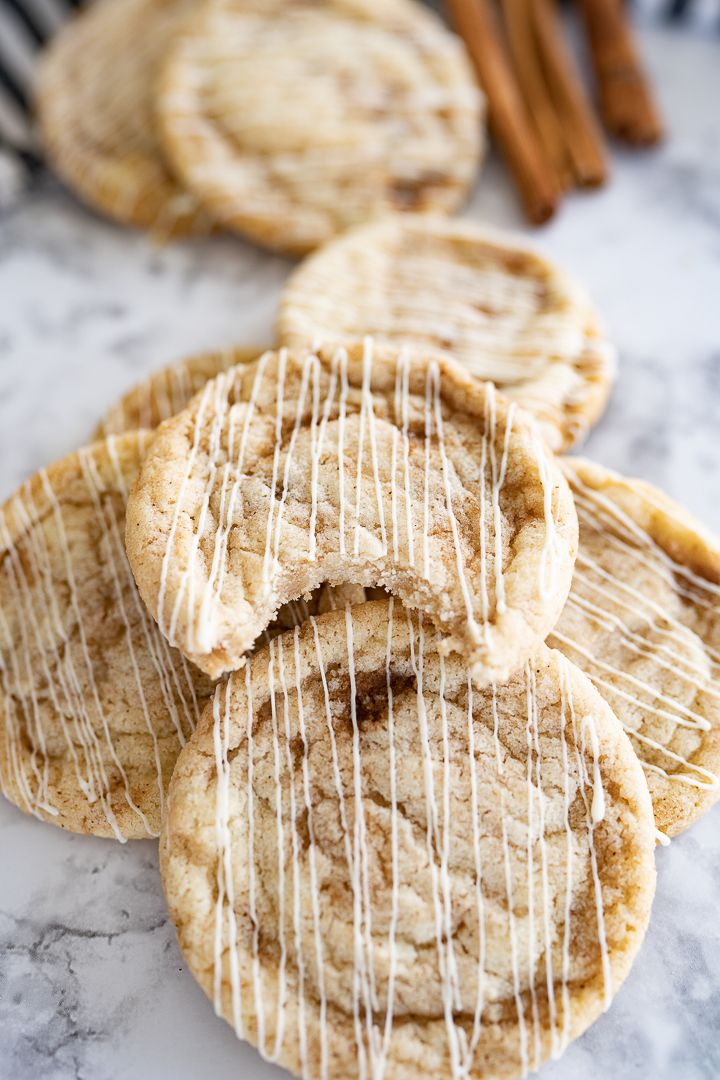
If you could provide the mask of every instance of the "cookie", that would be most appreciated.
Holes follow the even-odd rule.
[[[192,732],[211,689],[210,681],[167,644],[141,602],[126,559],[123,538],[127,490],[136,477],[144,442],[143,435],[133,433],[83,449],[33,476],[0,511],[0,783],[4,794],[24,811],[68,830],[124,840],[158,835],[165,792],[178,752]]]
[[[422,610],[443,630],[446,650],[465,654],[478,682],[509,674],[524,662],[555,624],[569,589],[577,537],[575,512],[567,484],[537,432],[519,410],[450,361],[375,349],[370,341],[352,349],[266,353],[256,362],[231,369],[208,384],[185,411],[161,426],[145,459],[128,506],[126,542],[130,562],[142,596],[169,641],[213,677],[241,666],[246,652],[284,603],[311,592],[322,583],[386,587],[410,607]]]
[[[97,439],[133,430],[152,429],[187,406],[194,395],[214,376],[232,366],[255,359],[262,353],[259,347],[232,347],[211,353],[198,354],[153,373],[126,393],[104,416],[94,433]]]
[[[507,683],[477,692],[458,657],[445,658],[421,619],[391,602],[374,602],[319,618],[265,648],[218,689],[175,768],[161,840],[161,870],[168,906],[186,962],[219,1013],[267,1058],[303,1077],[517,1078],[560,1052],[607,1007],[627,973],[647,927],[655,880],[652,808],[642,770],[618,721],[587,678],[560,654],[545,647]]]
[[[197,5],[196,0],[100,0],[72,20],[57,35],[39,63],[36,103],[44,150],[53,167],[74,192],[94,208],[120,222],[152,230],[163,236],[209,231],[211,221],[196,199],[174,178],[166,163],[155,132],[152,98],[158,66],[175,32]]]
[[[165,150],[177,172],[220,222],[262,244],[293,254],[305,253],[349,226],[392,210],[451,211],[462,201],[476,173],[481,147],[482,100],[462,44],[435,16],[413,0],[220,0],[204,5],[166,59],[157,96],[158,125]]]
[[[426,353],[458,360],[476,377],[492,380],[503,394],[533,414],[552,449],[558,451],[579,441],[604,410],[615,371],[615,352],[600,327],[599,319],[582,289],[568,275],[511,235],[464,222],[412,215],[398,216],[350,230],[305,261],[291,276],[281,299],[278,326],[281,343],[294,346],[357,341],[370,333],[378,342],[417,347]]]
[[[691,515],[653,486],[582,459],[568,458],[562,463],[574,495],[580,526],[580,543],[572,589],[559,622],[549,641],[589,675],[626,729],[646,773],[659,831],[674,837],[719,799],[720,789],[720,539],[709,535]]]
[[[212,689],[211,681],[166,643],[141,602],[127,563],[123,542],[126,494],[136,475],[147,436],[138,432],[98,443],[56,463],[29,480],[0,512],[0,691],[3,717],[0,734],[0,783],[4,794],[24,811],[69,830],[125,840],[158,835],[166,788],[180,748],[189,736]],[[282,609],[267,633],[268,639],[314,615],[363,599],[362,589],[347,587],[336,590],[325,587],[308,598]]]
[[[342,585],[335,587],[323,585],[311,593],[308,599],[302,598],[289,602],[280,609],[277,616],[257,640],[254,647],[258,648],[284,632],[299,627],[312,616],[321,615],[327,612],[343,609],[347,606],[361,604],[370,598],[369,594],[380,592],[385,595],[384,590],[368,590],[356,585]]]

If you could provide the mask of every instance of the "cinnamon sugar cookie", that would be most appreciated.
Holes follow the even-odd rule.
[[[627,478],[583,459],[569,458],[562,463],[574,494],[580,525],[580,543],[572,590],[550,643],[561,650],[590,676],[622,722],[645,770],[659,830],[670,836],[677,835],[720,797],[720,540],[704,531],[686,510],[648,483]]]
[[[182,20],[198,6],[195,0],[100,0],[66,24],[40,62],[36,101],[45,152],[60,175],[76,193],[96,209],[121,222],[151,229],[163,236],[208,230],[211,222],[194,197],[177,182],[166,165],[155,132],[151,100],[158,66]]]
[[[220,372],[239,363],[248,362],[258,357],[262,350],[257,347],[246,347],[242,346],[196,355],[180,362],[169,365],[153,373],[126,393],[105,415],[96,430],[95,437],[100,438],[140,429],[152,429],[187,406],[194,395],[212,378]]]
[[[165,149],[178,173],[221,222],[260,243],[291,253],[305,253],[350,225],[392,210],[451,211],[463,199],[477,169],[481,138],[481,97],[461,42],[435,16],[413,0],[220,0],[203,6],[167,59],[158,92],[158,122]]]
[[[545,647],[506,684],[477,692],[458,657],[445,658],[421,619],[391,602],[378,602],[324,616],[264,648],[217,690],[175,769],[161,841],[161,869],[168,905],[186,962],[219,1013],[266,1057],[301,1077],[514,1078],[556,1056],[606,1008],[629,970],[647,926],[655,880],[652,806],[639,764],[618,722],[588,679],[560,654]]]
[[[212,688],[209,680],[167,644],[143,606],[127,563],[123,542],[127,490],[135,479],[143,447],[143,435],[133,433],[85,448],[33,476],[0,511],[0,781],[4,794],[24,811],[71,831],[127,839],[158,835],[165,791],[180,747],[190,735]]]
[[[512,236],[460,221],[406,215],[359,227],[338,238],[303,263],[290,278],[281,300],[278,327],[281,342],[294,346],[320,341],[331,343],[359,341],[368,333],[381,343],[406,344],[441,357],[453,356],[479,378],[493,380],[501,392],[534,415],[553,450],[564,449],[581,439],[603,411],[614,374],[615,354],[586,295],[570,277]]]
[[[36,474],[6,504],[0,513],[0,779],[3,793],[25,811],[71,831],[127,839],[158,835],[164,795],[179,750],[191,733],[212,688],[210,680],[167,644],[141,602],[128,565],[123,542],[127,490],[135,479],[146,438],[137,432],[94,444]],[[362,589],[347,587],[335,590],[325,587],[307,599],[282,609],[266,635],[269,639],[315,615],[364,599]]]
[[[479,682],[504,676],[522,664],[554,625],[569,589],[578,528],[568,487],[538,434],[518,411],[454,363],[389,351],[382,355],[369,342],[349,350],[267,353],[255,363],[234,368],[211,381],[188,409],[161,426],[145,459],[128,507],[126,543],[139,591],[167,638],[213,677],[241,666],[245,652],[285,602],[306,594],[323,582],[385,587],[410,606],[424,611],[443,629],[446,650],[463,652]]]

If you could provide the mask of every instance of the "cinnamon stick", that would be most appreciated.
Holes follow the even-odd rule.
[[[598,83],[600,110],[606,128],[619,139],[634,145],[654,145],[664,136],[662,122],[647,79],[643,71],[628,19],[628,15],[621,0],[579,0],[592,60]]]
[[[499,35],[496,18],[487,0],[447,0],[456,27],[465,42],[488,100],[489,123],[509,166],[528,218],[536,225],[547,221],[555,212],[560,196],[559,185],[536,137]]]
[[[572,164],[568,151],[561,118],[551,97],[538,46],[535,21],[536,0],[502,0],[505,30],[515,74],[524,99],[527,110],[541,145],[554,172],[559,188],[564,191],[571,187],[574,179]]]
[[[535,0],[533,7],[534,28],[541,65],[550,94],[560,118],[567,152],[571,160],[575,179],[580,186],[596,186],[605,182],[608,172],[606,151],[602,135],[567,47],[555,0]]]

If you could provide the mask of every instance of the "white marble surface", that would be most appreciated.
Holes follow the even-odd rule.
[[[649,478],[682,500],[710,526],[720,526],[720,38],[647,27],[644,41],[668,116],[671,138],[658,154],[615,156],[615,182],[605,193],[572,198],[558,219],[535,239],[587,282],[621,349],[621,372],[609,411],[587,444],[587,452],[602,462]],[[0,1077],[9,1080],[113,1080],[214,1077],[253,1080],[285,1075],[265,1064],[218,1019],[184,967],[163,907],[154,843],[125,845],[67,835],[1,804],[0,817]],[[200,347],[269,340],[276,298],[289,265],[229,238],[156,250],[143,238],[98,220],[49,183],[0,223],[0,495],[5,496],[30,472],[85,440],[102,410],[147,370]],[[720,806],[669,849],[658,851],[659,885],[650,931],[633,972],[607,1015],[542,1074],[545,1080],[636,1080],[710,1080],[720,1075]],[[497,224],[521,225],[500,166],[489,164],[469,213]]]

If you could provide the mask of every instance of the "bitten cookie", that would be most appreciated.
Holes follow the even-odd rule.
[[[333,241],[302,263],[290,278],[281,299],[278,326],[281,343],[297,347],[319,341],[327,344],[355,342],[370,334],[380,343],[413,346],[430,355],[455,358],[477,377],[493,381],[501,392],[534,415],[550,447],[557,451],[578,442],[603,412],[614,375],[615,351],[604,334],[592,305],[575,281],[514,236],[460,221],[405,215],[356,228]]]
[[[167,644],[141,602],[127,562],[123,541],[127,492],[137,473],[144,440],[138,432],[85,448],[34,475],[0,511],[0,773],[3,793],[24,811],[68,830],[124,840],[158,835],[164,803],[164,793],[181,746],[191,734],[211,689],[210,680]]]
[[[256,359],[262,350],[257,347],[235,347],[214,352],[199,354],[165,367],[153,373],[135,386],[107,411],[96,430],[95,437],[100,438],[140,429],[150,430],[184,409],[195,395],[214,376],[232,366]]]
[[[161,841],[161,870],[169,909],[185,959],[218,1013],[267,1058],[305,1078],[383,1076],[390,1080],[518,1078],[560,1052],[608,1006],[631,966],[647,926],[655,881],[652,807],[639,763],[618,721],[587,678],[560,654],[545,647],[506,684],[476,692],[458,658],[444,658],[422,620],[391,601],[372,603],[319,618],[263,648],[246,667],[220,686],[174,771]]]
[[[558,625],[549,640],[592,678],[623,724],[646,773],[659,830],[672,837],[683,830],[720,797],[720,539],[710,535],[686,510],[648,483],[624,477],[584,459],[568,458],[562,464],[573,491],[580,524],[580,543],[572,589]]]
[[[156,137],[152,107],[152,99],[158,66],[180,24],[198,5],[197,0],[99,0],[65,25],[39,63],[36,103],[43,144],[49,160],[66,183],[91,206],[118,221],[152,230],[162,236],[210,230],[210,217],[170,173]]]
[[[127,492],[136,476],[147,436],[138,432],[100,442],[54,464],[30,479],[0,511],[0,784],[4,794],[25,811],[68,830],[126,840],[158,835],[166,790],[179,750],[191,733],[213,686],[210,680],[165,642],[141,601],[128,565],[123,543]],[[283,608],[262,637],[267,641],[311,616],[364,600],[363,589],[347,586],[336,589],[324,586],[307,599]]]
[[[231,369],[208,384],[185,411],[161,426],[145,459],[128,506],[126,544],[140,593],[168,639],[211,676],[242,666],[244,654],[283,603],[312,592],[320,583],[382,586],[428,616],[443,632],[445,650],[462,652],[479,683],[509,674],[523,663],[554,625],[569,590],[578,526],[568,486],[543,441],[521,413],[454,363],[390,350],[379,352],[370,341],[352,349],[267,353],[256,362]]]
[[[167,57],[157,97],[158,122],[165,150],[180,176],[221,222],[260,243],[291,253],[304,253],[351,225],[393,210],[450,211],[463,199],[477,168],[481,145],[482,100],[462,44],[433,14],[412,0],[220,0],[204,5]]]

